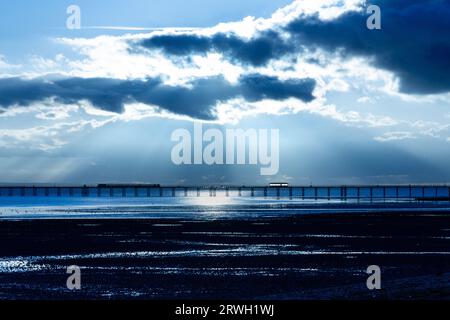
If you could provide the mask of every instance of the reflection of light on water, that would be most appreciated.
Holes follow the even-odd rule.
[[[229,217],[233,214],[229,211],[224,209],[226,207],[230,208],[240,203],[240,199],[218,195],[219,196],[213,197],[203,196],[197,197],[187,198],[183,201],[186,205],[194,207],[202,207],[199,212],[193,212],[194,215],[203,219],[219,219]]]
[[[6,272],[7,273],[20,272],[39,271],[45,268],[47,266],[38,264],[30,263],[32,262],[25,260],[13,259],[11,260],[7,259],[3,259],[1,260],[0,261],[0,273]]]
[[[239,202],[235,199],[228,197],[216,196],[218,197],[198,197],[186,198],[186,204],[190,205],[209,206],[220,206],[236,204]]]

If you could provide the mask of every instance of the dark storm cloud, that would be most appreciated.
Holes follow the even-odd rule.
[[[148,49],[160,49],[168,55],[187,56],[194,54],[204,54],[208,52],[218,52],[223,54],[235,63],[261,66],[273,59],[281,59],[285,54],[300,53],[303,47],[318,47],[332,52],[341,51],[346,57],[359,56],[370,58],[371,63],[376,67],[393,72],[400,79],[400,90],[405,93],[424,94],[450,92],[450,0],[374,0],[369,3],[381,6],[382,30],[370,30],[366,28],[366,21],[369,15],[364,8],[362,12],[349,12],[331,21],[323,21],[314,16],[302,17],[292,22],[285,28],[275,27],[274,30],[262,33],[249,40],[244,40],[233,34],[228,35],[221,33],[209,37],[194,35],[161,35],[152,37],[141,42],[140,45]],[[288,42],[280,36],[280,32],[286,32],[292,36]]]
[[[53,97],[57,102],[65,104],[73,103],[83,100],[88,100],[97,108],[118,113],[122,112],[126,103],[137,102],[154,105],[171,112],[200,119],[215,119],[214,108],[218,102],[225,101],[233,98],[242,97],[248,101],[257,101],[265,99],[283,100],[289,98],[296,98],[306,102],[312,101],[314,97],[312,93],[315,87],[315,81],[311,79],[299,79],[282,81],[277,78],[254,74],[241,77],[236,85],[231,84],[221,77],[213,77],[196,80],[191,83],[189,88],[180,86],[169,86],[162,83],[160,79],[134,80],[120,80],[104,78],[69,78],[50,81],[42,78],[28,80],[17,78],[8,78],[0,79],[0,106],[7,108],[16,105],[25,106]]]
[[[364,13],[347,13],[332,21],[320,21],[317,17],[306,20],[300,19],[291,23],[287,29],[295,38],[297,42],[305,43],[309,45],[321,47],[330,51],[342,49],[344,54],[350,56],[364,56],[372,58],[375,66],[395,73],[400,80],[400,91],[407,93],[415,93],[419,94],[440,93],[450,91],[450,2],[438,0],[427,1],[419,0],[374,0],[369,3],[379,5],[381,9],[382,30],[370,30],[365,27],[368,14]]]
[[[255,66],[261,66],[267,64],[271,59],[280,58],[285,54],[294,50],[294,47],[283,40],[277,32],[273,31],[267,31],[250,40],[244,40],[234,34],[229,34],[219,33],[209,37],[192,34],[178,35],[158,35],[140,42],[142,46],[148,49],[161,49],[167,54],[179,56],[188,56],[192,54],[204,54],[208,52],[218,52],[223,54],[236,63],[248,64]]]
[[[125,81],[102,78],[92,78],[88,79],[74,78],[63,79],[51,81],[43,78],[38,78],[29,80],[17,78],[6,78],[0,79],[0,105],[4,107],[9,107],[13,105],[19,105],[24,106],[50,98],[55,98],[58,102],[67,104],[76,102],[80,100],[85,99],[90,101],[99,108],[115,112],[122,112],[123,104],[136,89],[126,83]],[[149,86],[155,85],[149,82]]]

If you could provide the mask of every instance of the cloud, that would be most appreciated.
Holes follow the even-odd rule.
[[[22,65],[11,64],[6,61],[4,56],[2,55],[0,55],[0,71],[3,72],[11,71],[19,69],[21,66]],[[1,77],[1,73],[0,75]]]
[[[358,104],[359,103],[374,103],[374,99],[370,97],[366,96],[364,96],[357,99]]]
[[[343,56],[363,56],[368,58],[374,66],[394,73],[400,79],[400,91],[411,94],[428,94],[441,93],[450,91],[450,78],[448,74],[450,70],[450,38],[447,33],[450,28],[450,6],[447,1],[435,0],[428,1],[416,0],[374,0],[369,3],[381,6],[382,30],[370,30],[365,27],[368,15],[363,11],[350,11],[333,20],[323,21],[316,16],[304,18],[301,17],[289,24],[286,29],[294,38],[298,42],[306,46],[316,46],[331,51],[341,50]]]
[[[78,131],[87,124],[77,122],[75,123],[60,123],[49,126],[39,126],[23,129],[0,129],[0,147],[5,148],[15,148],[29,150],[34,149],[44,151],[50,151],[58,149],[64,146],[67,142],[61,137],[68,132],[73,132]]]
[[[220,53],[225,56],[233,62],[239,64],[248,64],[254,66],[261,66],[265,65],[272,59],[280,58],[286,54],[294,51],[294,47],[282,38],[280,34],[274,31],[265,31],[248,40],[242,38],[233,33],[231,34],[220,33],[209,36],[205,36],[193,34],[165,35],[158,35],[142,41],[140,45],[148,49],[161,49],[167,54],[179,56],[189,56],[195,54],[205,55],[210,52]]]
[[[385,142],[402,140],[409,139],[414,139],[417,137],[411,132],[404,131],[401,131],[397,132],[389,132],[385,133],[382,135],[374,138],[376,141],[381,142]]]
[[[386,2],[379,0],[372,2],[382,7],[382,31],[369,31],[366,27],[367,12],[363,1],[322,0],[318,1],[295,1],[290,5],[277,11],[268,19],[248,17],[243,20],[200,29],[162,29],[146,33],[88,38],[56,39],[79,53],[81,60],[71,60],[60,54],[49,60],[32,55],[33,71],[13,77],[4,75],[0,82],[0,117],[6,118],[37,106],[40,111],[35,117],[44,120],[59,120],[72,117],[65,107],[82,103],[91,106],[88,115],[95,116],[102,114],[119,119],[140,119],[149,115],[167,118],[192,118],[224,122],[234,122],[260,114],[283,115],[308,112],[333,119],[351,126],[375,128],[401,126],[402,122],[389,116],[353,111],[339,100],[327,102],[339,93],[358,91],[360,104],[375,101],[371,93],[386,93],[413,99],[443,99],[444,95],[412,95],[397,92],[416,93],[440,92],[447,86],[445,76],[449,69],[439,55],[424,59],[425,55],[433,46],[444,49],[448,42],[436,25],[446,25],[446,20],[429,23],[430,12],[440,12],[436,17],[446,16],[448,11],[438,9],[442,2],[430,1],[425,11],[425,16],[419,19],[417,11],[425,6],[421,2],[394,0]],[[418,128],[395,128],[396,132],[410,131],[419,136]],[[436,136],[435,129],[429,129],[427,134]],[[406,37],[402,33],[407,31],[415,37]],[[48,75],[49,70],[61,76]],[[443,77],[441,81],[434,81],[438,77]],[[440,60],[442,68],[436,67]]]
[[[414,122],[404,121],[400,121],[398,126],[399,130],[386,132],[379,136],[375,137],[375,140],[379,142],[386,142],[402,140],[411,139],[422,139],[431,138],[439,140],[444,141],[446,140],[450,132],[450,124],[443,124],[436,122],[426,121],[420,120]]]
[[[315,81],[307,78],[299,79],[281,80],[277,78],[258,74],[249,74],[240,78],[237,84],[231,84],[222,77],[212,77],[194,80],[187,86],[172,86],[164,84],[160,78],[141,80],[124,80],[105,78],[65,78],[59,79],[37,78],[32,79],[10,78],[0,79],[0,106],[7,108],[13,106],[28,106],[34,103],[51,99],[58,103],[71,104],[83,101],[88,101],[94,106],[102,110],[118,113],[123,113],[126,104],[133,103],[140,103],[156,106],[166,111],[199,119],[208,120],[216,119],[215,106],[219,103],[235,98],[241,97],[250,102],[265,100],[283,100],[294,98],[307,102],[314,100],[313,92],[315,87]]]
[[[369,3],[381,6],[382,22],[382,30],[369,30],[366,26],[366,21],[369,15],[366,11],[366,3],[352,1],[352,6],[346,7],[344,3],[336,1],[318,1],[321,5],[308,9],[308,5],[299,0],[287,10],[276,13],[270,20],[251,20],[254,31],[249,38],[237,34],[237,30],[223,32],[224,27],[218,27],[215,32],[210,31],[208,35],[201,31],[182,32],[152,35],[146,39],[137,42],[137,47],[141,46],[149,50],[161,50],[165,55],[189,58],[193,55],[205,55],[212,52],[221,54],[234,64],[258,67],[267,65],[270,61],[284,59],[288,56],[300,57],[305,50],[322,49],[330,53],[340,53],[343,58],[356,57],[363,57],[373,66],[393,73],[399,80],[399,88],[401,92],[409,94],[437,94],[450,91],[450,78],[447,74],[450,70],[450,38],[447,33],[450,28],[450,7],[446,1],[438,0],[425,1],[421,0],[374,0]],[[321,15],[320,10],[329,13]],[[292,17],[292,12],[296,13],[296,17]],[[278,17],[285,16],[284,21]],[[242,24],[249,25],[248,21]]]

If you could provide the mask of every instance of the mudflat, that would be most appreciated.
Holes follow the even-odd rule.
[[[407,212],[386,212],[369,213],[364,212],[293,215],[236,218],[200,219],[196,218],[94,219],[0,220],[0,298],[9,299],[259,299],[301,300],[318,299],[450,299],[450,213],[437,211]],[[382,274],[382,290],[369,291],[366,286],[367,268],[370,264],[380,266]],[[69,291],[66,286],[66,268],[75,264],[81,268],[81,290]]]

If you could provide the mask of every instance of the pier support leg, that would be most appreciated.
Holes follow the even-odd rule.
[[[83,186],[85,187],[81,188],[81,193],[82,197],[89,197],[89,188],[87,186]]]

